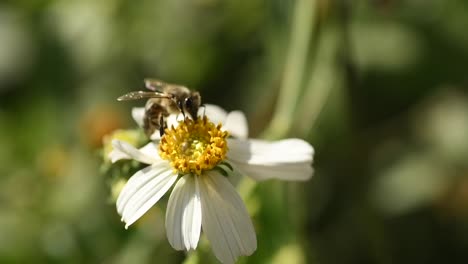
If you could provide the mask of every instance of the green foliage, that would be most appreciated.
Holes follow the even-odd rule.
[[[195,88],[201,92],[204,102],[218,104],[229,110],[241,109],[247,113],[252,137],[279,138],[301,136],[315,146],[314,177],[308,183],[252,182],[241,180],[238,188],[252,216],[258,236],[258,250],[250,257],[240,258],[240,263],[465,263],[468,244],[468,115],[467,72],[468,66],[467,1],[396,1],[258,0],[128,1],[118,0],[96,1],[22,1],[0,3],[0,207],[0,263],[148,263],[217,263],[204,236],[197,251],[185,253],[173,250],[167,242],[164,227],[164,201],[153,208],[129,230],[125,230],[116,211],[111,187],[140,168],[138,163],[121,162],[112,167],[101,158],[102,138],[117,129],[135,128],[130,113],[131,106],[142,106],[143,102],[119,103],[115,99],[123,93],[141,88],[143,77],[154,77]]]

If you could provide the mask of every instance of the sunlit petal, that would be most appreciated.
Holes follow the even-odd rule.
[[[304,163],[273,165],[254,165],[242,163],[231,161],[233,167],[238,170],[244,175],[254,179],[255,180],[260,181],[272,179],[277,179],[289,181],[305,181],[310,179],[314,171],[310,163]]]
[[[172,169],[165,162],[158,162],[138,172],[132,176],[122,190],[117,200],[117,210],[126,224],[126,228],[137,220],[153,206],[169,189],[173,185],[177,179],[177,175],[173,173]]]
[[[227,112],[219,106],[210,104],[206,104],[200,108],[197,115],[201,116],[206,115],[210,120],[212,122],[215,124],[220,124],[218,123],[224,124],[225,121],[227,116]]]
[[[113,140],[112,142],[113,150],[110,155],[113,163],[117,160],[114,158],[121,158],[134,159],[140,162],[147,164],[151,164],[160,161],[159,156],[153,156],[148,154],[152,153],[147,149],[143,152],[126,142],[118,140]]]
[[[128,154],[119,150],[120,149],[113,148],[111,152],[110,152],[108,156],[112,163],[114,163],[120,160],[131,159],[133,158],[128,155]]]
[[[312,164],[314,150],[310,144],[300,139],[287,139],[279,141],[270,142],[259,140],[243,140],[229,139],[229,146],[230,150],[228,154],[228,159],[239,169],[248,176],[258,180],[263,180],[275,178],[286,180],[309,180],[313,173]]]
[[[228,114],[224,123],[224,130],[228,131],[232,136],[241,139],[247,139],[248,137],[248,127],[247,120],[243,112],[239,111],[233,111]]]
[[[230,182],[223,176],[215,171],[211,171],[200,177],[200,193],[203,216],[202,217],[202,225],[204,232],[211,243],[212,248],[215,255],[222,263],[234,263],[239,256],[244,255],[249,256],[256,250],[257,242],[254,227],[242,200]]]
[[[159,156],[158,149],[158,145],[152,142],[151,142],[139,149],[139,150],[146,155],[155,159],[159,161],[161,160]]]
[[[131,113],[134,120],[140,127],[143,127],[143,120],[145,113],[145,108],[143,107],[135,107],[133,108],[132,109],[132,113]]]
[[[199,240],[201,228],[202,214],[200,199],[199,186],[197,176],[191,175],[186,175],[179,179],[172,192],[168,203],[165,222],[168,240],[173,248],[179,250],[185,250],[196,249]]]

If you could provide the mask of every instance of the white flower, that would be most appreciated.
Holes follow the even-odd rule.
[[[240,173],[258,180],[276,178],[286,180],[308,180],[312,175],[313,147],[301,139],[289,139],[273,142],[247,139],[247,122],[242,112],[232,112],[228,114],[218,107],[207,104],[203,116],[195,121],[188,119],[175,123],[174,128],[166,130],[164,136],[156,143],[150,143],[139,150],[122,141],[114,141],[110,158],[114,162],[120,159],[133,159],[151,165],[135,173],[130,179],[117,198],[117,209],[127,227],[135,222],[145,213],[175,184],[168,203],[165,222],[168,239],[172,247],[178,250],[187,250],[196,249],[202,228],[211,244],[215,256],[223,263],[234,263],[240,255],[250,255],[256,250],[257,244],[255,230],[242,200],[227,178]],[[236,138],[228,138],[229,134]],[[213,122],[220,123],[217,127]]]

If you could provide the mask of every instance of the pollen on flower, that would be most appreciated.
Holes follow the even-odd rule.
[[[201,176],[202,171],[211,169],[224,160],[227,152],[227,142],[228,132],[221,130],[221,124],[215,125],[205,117],[194,120],[187,118],[180,122],[176,128],[172,127],[165,130],[165,133],[161,139],[159,146],[159,153],[162,158],[169,161],[174,170],[181,174],[194,173]]]

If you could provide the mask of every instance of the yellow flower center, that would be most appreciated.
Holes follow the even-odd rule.
[[[179,123],[176,128],[172,127],[165,130],[165,133],[161,139],[159,147],[159,154],[162,159],[168,160],[176,172],[180,174],[194,173],[201,176],[202,171],[212,169],[217,165],[224,160],[227,152],[227,142],[228,132],[221,130],[221,124],[214,125],[206,116],[195,121],[187,118]]]

